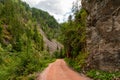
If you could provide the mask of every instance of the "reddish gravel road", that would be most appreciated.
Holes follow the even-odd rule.
[[[69,68],[63,59],[57,59],[57,60],[49,65],[45,70],[46,71],[42,71],[44,72],[38,76],[37,80],[89,80],[91,79],[87,78],[86,77],[75,72]]]

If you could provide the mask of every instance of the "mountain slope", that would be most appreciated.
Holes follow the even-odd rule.
[[[36,20],[38,24],[40,24],[41,29],[44,31],[49,40],[51,40],[53,38],[57,38],[59,32],[59,28],[60,26],[56,20],[55,20],[53,16],[50,15],[46,12],[39,9],[33,8],[32,9],[32,17]]]
[[[51,53],[55,52],[56,51],[60,51],[63,47],[63,45],[57,41],[53,39],[50,41],[45,34],[41,28],[40,27],[40,32],[43,37],[44,44],[44,48],[50,52]]]

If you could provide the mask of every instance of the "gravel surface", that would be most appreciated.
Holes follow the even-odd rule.
[[[50,64],[49,65],[44,71],[40,74],[39,75],[37,78],[37,80],[92,80],[88,78],[83,75],[81,75],[78,73],[69,68],[63,59],[57,59],[56,61]]]

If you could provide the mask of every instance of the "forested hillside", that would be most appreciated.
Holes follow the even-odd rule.
[[[34,8],[30,8],[28,4],[19,0],[0,0],[0,79],[3,80],[19,80],[31,78],[32,79],[35,71],[36,72],[43,70],[46,65],[47,67],[47,63],[51,62],[50,57],[48,59],[48,55],[49,55],[47,51],[44,51],[44,45],[43,38],[40,33],[39,28],[41,27],[44,31],[49,32],[51,32],[51,34],[47,36],[52,37],[53,37],[53,33],[55,32],[55,28],[59,28],[58,24],[55,19],[46,12]]]
[[[58,34],[56,33],[59,33],[59,29],[60,25],[58,23],[54,18],[55,17],[51,16],[46,12],[39,9],[33,8],[32,9],[32,17],[35,18],[33,19],[37,21],[37,25],[38,23],[39,25],[46,34],[49,40],[50,39],[51,41],[52,38],[56,38]]]
[[[37,45],[37,43],[42,41],[42,36],[38,35],[35,34],[39,34],[36,22],[34,21],[33,21],[32,17],[31,13],[32,14],[30,7],[27,4],[17,0],[16,1],[12,0],[4,0],[0,2],[0,25],[1,33],[0,31],[1,35],[0,33],[1,38],[0,36],[1,47],[5,48],[7,47],[11,47],[11,50],[9,51],[21,51],[26,48],[28,47],[26,47],[28,40],[33,41],[30,43],[34,43],[36,48],[37,48],[38,43]],[[42,50],[42,46],[41,44],[41,49],[39,50]]]

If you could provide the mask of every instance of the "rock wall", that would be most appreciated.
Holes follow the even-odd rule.
[[[87,61],[87,67],[89,68],[93,68],[108,71],[120,71],[120,0],[82,0],[82,5],[87,11],[89,15],[88,14],[87,21],[87,47],[88,51],[90,54]]]

